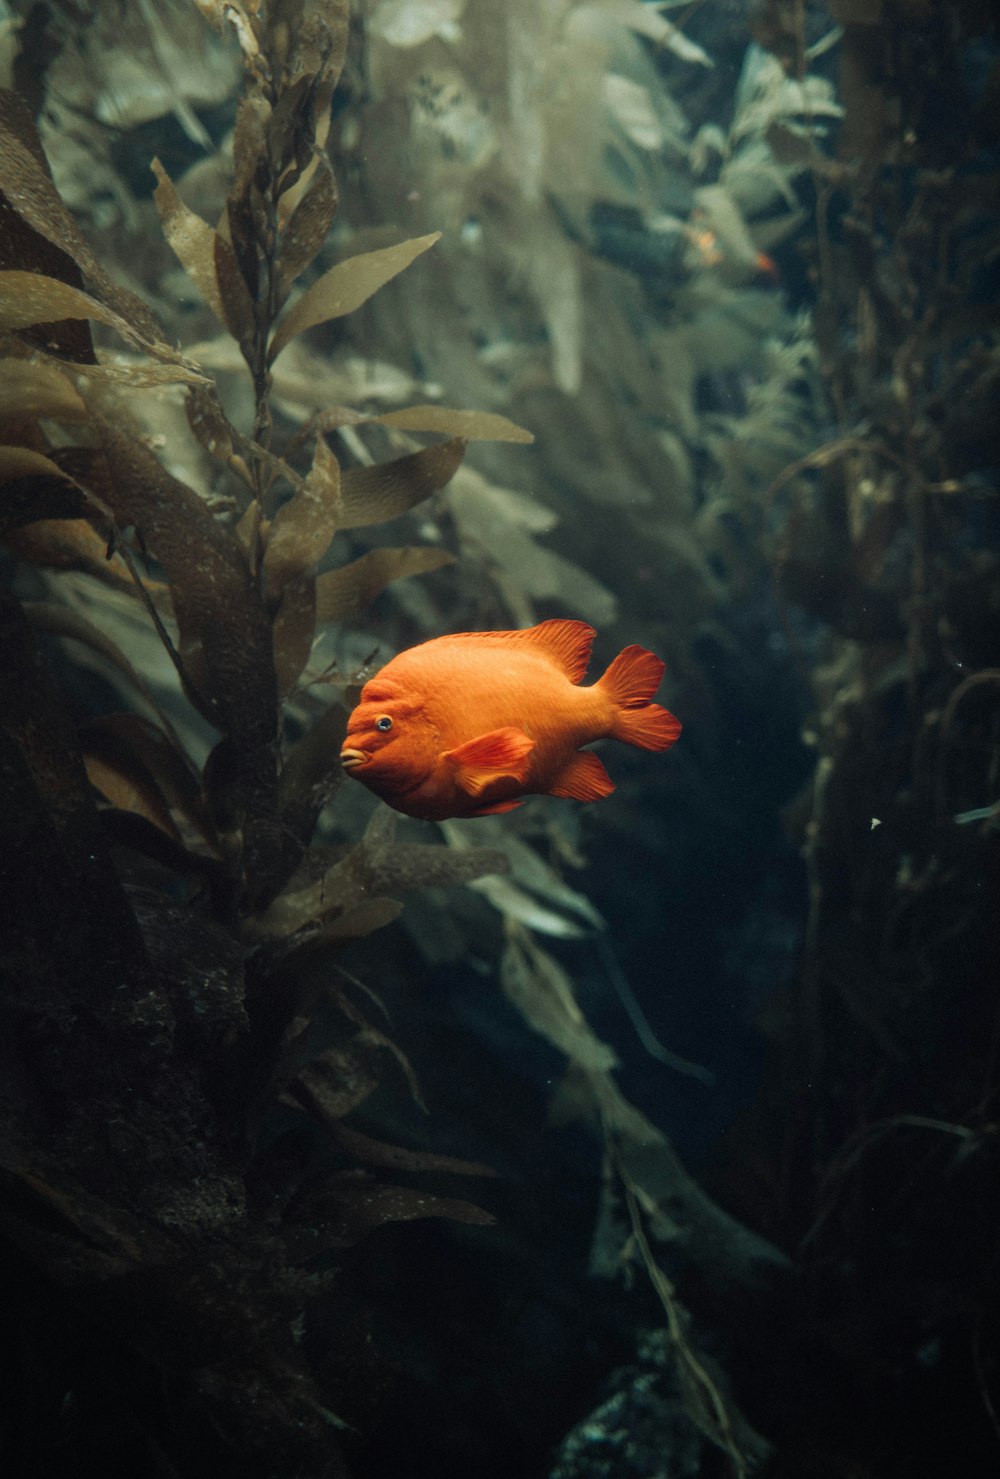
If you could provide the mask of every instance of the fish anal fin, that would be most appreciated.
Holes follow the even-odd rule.
[[[466,793],[474,797],[480,795],[492,784],[501,779],[512,779],[521,784],[527,779],[530,755],[536,744],[523,730],[510,726],[480,735],[445,753],[443,758],[451,762],[455,769],[457,782]]]
[[[549,619],[531,628],[500,631],[450,634],[433,640],[436,644],[461,644],[467,646],[484,643],[532,647],[543,654],[574,684],[580,683],[587,672],[595,630],[587,624],[576,619]]]
[[[611,794],[615,787],[597,754],[585,751],[575,755],[559,774],[548,790],[549,795],[586,802],[598,800]]]

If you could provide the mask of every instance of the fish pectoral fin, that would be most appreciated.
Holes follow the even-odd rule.
[[[529,759],[535,743],[524,731],[512,726],[485,733],[445,753],[443,758],[451,762],[455,769],[457,782],[466,793],[474,797],[480,795],[493,783],[503,778],[511,778],[518,782],[526,781],[529,768]]]
[[[581,801],[594,801],[609,795],[614,791],[615,787],[600,759],[592,752],[582,752],[575,755],[557,776],[547,793],[556,797],[573,799]]]

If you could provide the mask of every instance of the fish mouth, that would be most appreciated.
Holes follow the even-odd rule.
[[[345,747],[340,753],[340,761],[343,769],[351,771],[368,762],[369,757],[366,752],[359,749]]]

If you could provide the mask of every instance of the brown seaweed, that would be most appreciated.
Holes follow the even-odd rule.
[[[4,940],[5,1032],[4,1229],[24,1258],[87,1319],[101,1284],[101,1322],[157,1365],[182,1360],[202,1369],[188,1396],[255,1472],[341,1473],[326,1416],[299,1352],[274,1336],[323,1282],[302,1269],[304,1226],[314,1248],[343,1246],[391,1220],[438,1215],[485,1223],[489,1215],[460,1199],[384,1182],[386,1169],[484,1174],[487,1168],[376,1143],[339,1122],[378,1086],[386,1054],[415,1079],[400,1050],[327,980],[338,945],[387,924],[401,909],[392,893],[471,878],[505,863],[499,854],[366,840],[332,867],[308,851],[317,816],[335,790],[341,708],[334,703],[283,756],[282,700],[302,678],[318,624],[351,620],[388,582],[443,566],[445,550],[393,547],[317,575],[335,532],[392,518],[444,484],[461,461],[467,436],[500,429],[463,422],[457,437],[350,474],[318,433],[306,469],[274,439],[268,366],[299,333],[357,306],[434,239],[360,255],[329,269],[286,308],[292,287],[322,247],[336,211],[336,188],[321,146],[347,35],[343,3],[276,4],[264,8],[214,7],[217,22],[237,25],[246,68],[232,184],[223,218],[214,229],[187,207],[160,165],[156,197],[167,238],[197,288],[241,347],[254,387],[253,432],[235,426],[199,366],[174,348],[146,305],[112,279],[59,198],[28,110],[10,93],[0,99],[0,300],[5,396],[0,466],[10,552],[54,574],[72,568],[126,593],[158,632],[192,711],[216,738],[203,767],[115,637],[71,607],[3,595]],[[153,452],[129,413],[129,393],[153,385],[189,386],[189,428],[229,482],[214,504]],[[42,634],[85,645],[127,682],[147,714],[110,712],[77,726],[39,647]],[[265,1158],[272,1210],[263,1218],[252,1203],[264,1172],[253,1148],[259,1117],[282,1094],[297,1095],[286,1143],[301,1142],[309,1121],[327,1126],[340,1160],[303,1180],[278,1171],[295,1156]],[[303,1012],[325,1000],[339,1005],[350,1031],[342,1049],[320,1035],[303,1043]],[[115,332],[134,358],[113,363],[92,338],[92,325]],[[252,1423],[241,1410],[240,1389],[251,1382],[261,1393]],[[314,901],[297,876],[325,866]],[[447,414],[435,410],[430,429],[450,431]],[[56,1217],[59,1233],[38,1237],[37,1228]]]

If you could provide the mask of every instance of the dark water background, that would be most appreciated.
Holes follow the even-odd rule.
[[[685,729],[670,755],[604,747],[618,792],[598,807],[535,799],[502,826],[600,914],[606,928],[529,934],[541,1001],[545,958],[564,974],[586,1026],[618,1059],[609,1082],[650,1125],[647,1141],[606,1114],[559,1115],[579,1067],[500,987],[520,925],[473,888],[413,886],[398,918],[281,965],[281,943],[247,929],[268,910],[233,881],[158,850],[100,801],[108,836],[51,890],[70,783],[38,759],[73,751],[87,726],[136,701],[117,665],[43,630],[38,639],[67,717],[57,741],[49,690],[5,614],[5,734],[37,782],[40,811],[6,757],[4,1141],[4,1301],[9,1314],[0,1470],[15,1476],[237,1475],[273,1479],[627,1479],[757,1473],[780,1479],[986,1479],[1000,1458],[1000,1287],[997,1280],[1000,886],[1000,518],[997,501],[1000,41],[992,8],[970,3],[712,4],[664,12],[715,65],[623,27],[598,70],[565,16],[546,39],[539,6],[470,0],[457,27],[400,45],[389,3],[354,11],[328,146],[341,206],[312,278],[340,259],[440,228],[441,243],[352,316],[318,325],[274,366],[269,431],[281,446],[312,413],[431,402],[506,415],[535,434],[534,447],[475,441],[449,492],[336,536],[327,569],[386,546],[441,545],[455,564],[393,585],[319,641],[334,684],[291,696],[283,723],[286,755],[333,699],[348,706],[363,661],[439,634],[575,616],[599,627],[593,673],[634,640],[665,656],[665,699]],[[190,7],[166,6],[161,20],[108,3],[14,6],[21,51],[7,69],[52,163],[56,186],[113,279],[130,284],[216,384],[225,413],[248,436],[255,408],[242,360],[167,251],[151,199],[153,155],[207,221],[220,219],[241,67]],[[217,737],[181,691],[156,640],[95,583],[12,539],[3,581],[22,602],[63,601],[112,635],[156,693],[200,770]],[[115,414],[230,525],[233,490],[164,395]],[[322,815],[314,873],[361,847],[373,803],[349,780]],[[8,140],[0,267],[57,274],[47,245],[25,259],[22,222],[48,241],[13,173]],[[107,982],[150,980],[179,1022],[166,1060],[155,1010],[120,1040]],[[174,578],[148,503],[118,522],[150,579]],[[269,1063],[308,1020],[301,1065],[325,1055],[337,1105]],[[25,415],[4,425],[4,445],[63,454],[77,432]],[[345,468],[418,447],[354,425],[332,443]],[[609,101],[613,79],[635,83],[662,138],[637,145]],[[221,836],[242,773],[222,746],[201,775]],[[782,187],[761,206],[728,166],[753,144]],[[441,844],[436,828],[404,821],[387,845],[401,897],[406,846]],[[169,81],[163,105],[130,104],[124,57]],[[768,119],[737,128],[750,80],[771,59]],[[669,1068],[642,1045],[619,976],[657,1039],[697,1070]],[[360,1054],[344,991],[393,1046]],[[545,146],[537,190],[512,78]],[[340,1124],[400,1153],[373,1172]],[[360,1217],[380,1178],[405,1188],[394,1211]],[[411,1151],[486,1165],[490,1177],[405,1161]],[[13,364],[50,348],[14,324]],[[423,1195],[462,1199],[453,1216],[417,1216]],[[591,155],[586,125],[604,108],[605,134]],[[13,504],[27,483],[3,464]]]

